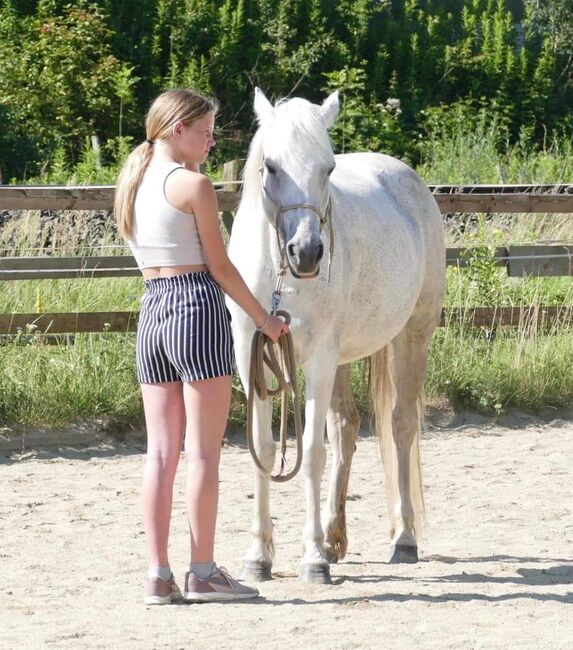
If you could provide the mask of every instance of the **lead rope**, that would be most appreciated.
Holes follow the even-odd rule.
[[[292,336],[290,332],[280,337],[277,343],[279,354],[275,354],[275,345],[262,331],[256,330],[252,338],[249,374],[249,386],[247,404],[247,439],[250,452],[255,464],[263,476],[275,482],[285,482],[293,478],[299,470],[302,463],[302,429],[299,393],[296,372],[296,361]],[[273,475],[264,468],[255,449],[253,437],[253,408],[255,391],[260,400],[271,399],[281,394],[280,450],[281,454],[281,462],[279,472]],[[295,466],[289,473],[284,473],[287,466],[286,452],[287,446],[288,395],[292,393],[297,454]],[[277,284],[273,293],[271,314],[282,317],[288,326],[292,318],[287,311],[278,310],[281,294],[282,281],[287,268],[284,264],[277,274]],[[274,389],[267,386],[264,368],[265,364],[277,380],[278,386]]]

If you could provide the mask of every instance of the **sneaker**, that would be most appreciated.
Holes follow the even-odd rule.
[[[187,572],[185,578],[185,587],[184,596],[185,600],[193,602],[213,602],[238,600],[254,598],[260,595],[258,590],[244,585],[232,578],[224,567],[217,567],[207,579],[200,579],[191,572]]]
[[[152,577],[147,580],[145,591],[145,605],[162,605],[169,604],[173,601],[182,599],[182,595],[180,590],[176,583],[173,574],[168,582],[159,577]]]

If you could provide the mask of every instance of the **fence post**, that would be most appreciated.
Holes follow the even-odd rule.
[[[98,171],[101,171],[102,166],[101,163],[101,154],[100,141],[98,135],[92,135],[91,140],[92,148],[96,155],[96,163]]]
[[[239,181],[240,177],[245,161],[244,159],[235,159],[224,164],[223,171],[223,181],[230,184],[224,186],[223,190],[232,192],[236,191],[240,191],[241,187],[239,183],[234,183],[234,181]],[[222,220],[229,236],[231,235],[233,220],[233,216],[231,212],[227,211],[222,213]]]

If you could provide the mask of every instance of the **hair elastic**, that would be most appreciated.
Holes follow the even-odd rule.
[[[148,139],[144,140],[150,145],[153,145],[154,144],[154,140]]]

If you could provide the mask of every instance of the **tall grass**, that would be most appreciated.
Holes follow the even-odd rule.
[[[444,397],[454,406],[499,413],[512,406],[536,410],[546,406],[563,406],[573,401],[573,326],[556,324],[542,328],[534,322],[525,318],[518,326],[509,328],[501,327],[492,332],[482,329],[475,329],[463,324],[449,323],[444,327],[437,329],[431,343],[426,392],[430,399]],[[568,311],[571,317],[571,307]]]
[[[95,420],[107,426],[136,426],[141,423],[141,407],[138,387],[134,380],[134,335],[110,334],[103,335],[76,335],[74,345],[45,345],[41,336],[21,336],[14,342],[0,347],[3,371],[0,375],[0,421],[11,424],[64,426],[80,420]]]
[[[72,345],[48,345],[44,336],[31,330],[0,341],[0,425],[66,425],[82,419],[120,428],[141,425],[142,409],[135,373],[133,334],[77,334]],[[573,399],[573,327],[556,325],[545,331],[525,322],[518,328],[498,328],[494,333],[453,323],[438,329],[432,342],[426,391],[429,399],[447,399],[454,405],[500,413],[509,406],[533,408],[570,403]],[[493,246],[544,240],[572,241],[573,225],[570,215],[452,215],[446,222],[448,244],[479,246],[481,254],[469,260],[468,269],[449,268],[446,306],[468,308],[480,305],[573,305],[573,278],[511,278],[493,263]],[[530,150],[524,140],[498,154],[500,131],[484,122],[475,129],[433,136],[427,145],[425,159],[418,171],[428,183],[565,183],[573,177],[573,153],[570,140],[556,138],[543,150]],[[6,222],[0,231],[0,255],[31,255],[124,254],[109,214],[101,214],[98,219],[67,212],[52,219],[40,219],[38,212]],[[105,279],[4,282],[0,288],[0,313],[48,311],[108,311],[138,309],[142,286],[141,278],[113,278]],[[244,422],[244,394],[235,379],[231,424],[236,427]],[[360,409],[367,410],[368,400],[361,378],[360,364],[355,365],[353,382]],[[76,183],[81,179],[77,169],[74,176],[61,164],[40,182],[62,182],[62,175]],[[82,172],[89,182],[103,181],[93,171],[93,160],[86,158]]]
[[[568,132],[548,134],[542,147],[534,145],[527,130],[523,129],[517,143],[509,143],[506,130],[496,121],[490,119],[486,112],[482,111],[473,120],[459,106],[441,122],[435,122],[421,147],[422,161],[416,171],[430,184],[540,184],[569,183],[573,177],[573,133]]]

